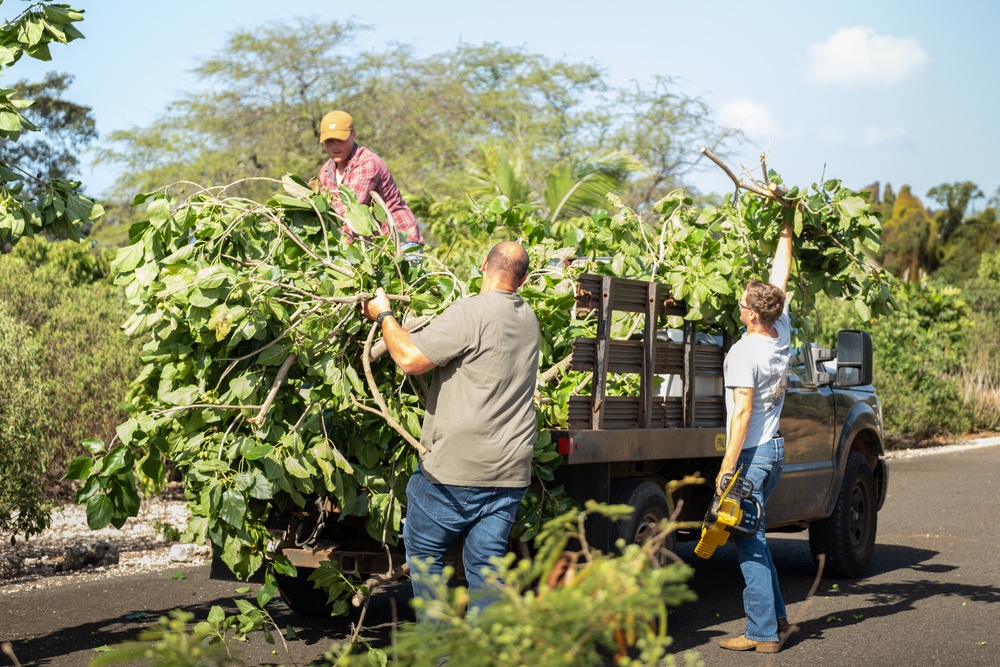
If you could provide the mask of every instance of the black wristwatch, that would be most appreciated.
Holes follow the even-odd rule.
[[[393,312],[391,310],[387,310],[382,312],[378,314],[376,318],[377,324],[381,327],[384,319],[388,317],[393,316]]]

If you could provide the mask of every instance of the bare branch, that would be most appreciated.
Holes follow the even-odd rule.
[[[266,398],[257,415],[248,419],[249,423],[259,424],[264,420],[266,413],[274,401],[292,366],[297,361],[297,354],[291,353],[286,358],[280,367],[267,397]]]
[[[569,367],[572,361],[572,353],[571,353],[538,376],[537,385],[544,385],[558,377]],[[541,393],[537,387],[534,394],[536,400],[542,401]]]
[[[196,403],[153,411],[150,413],[154,418],[175,412],[193,409],[208,409],[231,410],[256,410],[263,406],[251,405],[232,405],[224,404]]]
[[[428,452],[421,444],[392,417],[371,372],[371,348],[374,335],[378,325],[373,323],[365,344],[362,356],[363,366],[366,378],[374,399],[381,410],[381,415],[385,421],[405,439],[421,456],[425,456]]]
[[[356,608],[360,606],[377,588],[385,584],[396,580],[408,575],[410,571],[408,563],[404,563],[386,573],[374,575],[364,582],[352,598],[351,603]]]
[[[561,375],[571,364],[573,355],[572,353],[556,363],[551,367],[540,375],[539,379],[542,384],[546,384]]]
[[[700,152],[710,159],[728,175],[738,189],[742,188],[752,192],[762,197],[773,199],[779,199],[771,190],[762,188],[755,183],[747,183],[739,179],[729,166],[725,164],[722,160],[706,147],[701,147]]]

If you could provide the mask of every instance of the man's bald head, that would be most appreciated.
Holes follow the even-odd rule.
[[[489,253],[484,264],[484,278],[488,277],[502,289],[515,290],[523,283],[528,271],[529,258],[526,252],[520,244],[508,241],[496,244]]]
[[[519,285],[527,273],[528,265],[528,255],[521,245],[515,242],[500,242],[493,247],[486,258],[490,269],[495,272],[508,274]]]

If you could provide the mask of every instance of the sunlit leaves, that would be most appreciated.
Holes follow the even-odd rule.
[[[44,231],[66,238],[83,239],[83,226],[103,215],[102,207],[78,192],[81,183],[62,179],[45,180],[45,175],[26,174],[16,169],[14,165],[0,164],[0,239],[16,244],[20,238]],[[83,19],[82,12],[68,6],[39,2],[29,6],[15,18],[0,25],[0,68],[6,69],[26,54],[39,60],[50,60],[49,42],[64,43],[83,36],[72,24]],[[34,131],[39,129],[20,114],[32,102],[12,97],[14,90],[0,88],[0,138],[16,142],[24,131]],[[25,178],[38,182],[31,190],[31,195],[24,194]]]
[[[167,190],[135,198],[150,220],[136,224],[112,266],[134,312],[123,326],[130,335],[149,336],[143,350],[144,367],[129,389],[130,419],[118,429],[118,442],[91,449],[91,456],[71,467],[85,481],[79,499],[92,505],[94,521],[121,521],[138,501],[130,467],[139,461],[146,476],[165,475],[164,460],[183,474],[193,516],[188,538],[211,540],[237,574],[247,575],[260,564],[267,541],[265,523],[271,510],[296,511],[324,495],[343,515],[361,517],[371,539],[395,544],[399,536],[406,479],[417,463],[414,451],[378,412],[376,391],[399,429],[419,438],[426,384],[404,376],[386,354],[371,363],[369,379],[361,356],[372,325],[357,309],[356,297],[379,288],[407,298],[393,304],[398,320],[435,315],[457,299],[479,290],[478,275],[464,282],[453,269],[427,256],[401,253],[398,239],[373,236],[379,215],[350,200],[346,223],[316,201],[297,179],[288,176],[266,205],[220,198],[207,189],[179,201]],[[765,201],[748,195],[715,208],[698,209],[682,190],[670,194],[644,219],[608,195],[609,210],[548,221],[501,196],[456,219],[457,228],[466,229],[481,261],[495,237],[522,239],[533,269],[521,291],[541,322],[543,374],[569,354],[574,338],[593,334],[594,316],[574,310],[575,277],[584,272],[658,280],[688,305],[687,318],[735,330],[735,300],[748,277],[764,277],[783,222],[791,219],[802,229],[796,240],[796,303],[808,305],[817,291],[848,295],[875,316],[889,295],[878,273],[865,273],[863,248],[878,238],[878,220],[859,197],[828,182],[827,188],[796,192],[794,202]],[[548,483],[561,460],[545,428],[566,425],[568,397],[585,385],[581,373],[560,373],[539,385],[539,437],[535,447],[534,477]],[[526,539],[539,532],[546,516],[566,510],[566,498],[558,489],[529,492],[515,530]],[[639,330],[635,315],[615,319],[612,334],[625,339]],[[634,391],[637,380],[623,376],[611,391]],[[340,229],[345,223],[355,234],[350,242]]]

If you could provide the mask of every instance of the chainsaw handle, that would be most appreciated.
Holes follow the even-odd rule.
[[[755,518],[753,527],[748,529],[738,525],[730,526],[728,530],[732,533],[744,536],[750,536],[754,534],[759,530],[761,521],[763,514],[762,508],[759,502],[756,498],[751,496],[751,497],[744,499],[753,505],[755,513]]]

